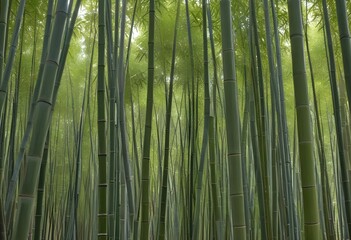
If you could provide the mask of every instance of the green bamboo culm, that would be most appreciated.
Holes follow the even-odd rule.
[[[297,217],[297,212],[293,202],[295,200],[288,197],[283,196],[293,196],[292,190],[292,175],[290,170],[291,168],[291,160],[289,146],[288,133],[287,120],[287,116],[285,108],[285,96],[283,84],[283,78],[282,61],[280,45],[280,39],[278,30],[279,26],[278,27],[277,11],[275,5],[274,0],[271,0],[271,5],[273,21],[274,30],[275,48],[277,67],[277,80],[275,84],[277,93],[275,94],[279,96],[279,100],[276,104],[276,108],[278,112],[279,118],[277,121],[278,125],[278,130],[284,134],[278,134],[280,148],[283,149],[280,151],[281,159],[282,164],[280,170],[282,174],[281,178],[283,179],[284,189],[282,193],[284,200],[285,198],[286,219],[286,224],[292,227],[288,227],[288,236],[294,238],[295,235],[298,235],[299,228],[295,226]]]
[[[108,77],[109,99],[109,173],[108,194],[109,192],[108,201],[108,239],[114,239],[115,227],[115,208],[116,192],[115,194],[116,186],[116,173],[115,175],[117,157],[116,159],[116,140],[115,142],[116,134],[116,112],[117,104],[114,104],[117,102],[116,97],[117,93],[116,88],[116,67],[117,65],[113,62],[117,61],[113,54],[113,47],[114,45],[112,35],[112,29],[111,12],[112,10],[110,1],[107,1],[106,23],[107,27],[107,47],[108,65],[109,71]]]
[[[336,70],[333,44],[332,39],[332,35],[330,25],[329,15],[327,7],[327,0],[322,0],[323,10],[324,27],[325,31],[325,37],[327,41],[327,57],[329,64],[329,75],[332,94],[333,107],[334,111],[334,116],[336,131],[338,147],[339,156],[339,160],[341,168],[341,176],[343,180],[344,199],[345,203],[347,220],[348,224],[348,228],[350,231],[350,209],[350,189],[347,162],[348,157],[345,152],[344,146],[346,139],[347,141],[348,136],[343,136],[342,121],[342,110],[341,112],[339,93],[337,83]],[[321,149],[322,153],[323,151],[321,171],[325,172],[321,179],[322,187],[325,221],[327,232],[327,239],[335,239],[334,223],[330,220],[333,214],[330,205],[330,196],[328,196],[328,189],[326,185],[328,184],[328,177],[326,171],[326,166],[323,145]],[[322,136],[321,132],[318,136]]]
[[[270,76],[271,89],[274,89],[274,84],[277,81],[274,66],[274,62],[272,42],[271,34],[270,15],[269,11],[270,11],[269,7],[268,0],[263,0],[264,10],[265,21],[266,35],[266,42],[268,61]],[[270,200],[270,189],[269,182],[270,184],[269,177],[269,170],[267,170],[267,165],[266,165],[262,168],[264,175],[263,181],[264,183],[264,193],[265,199],[264,197],[265,211],[265,216],[267,232],[268,239],[272,239],[273,238],[272,223],[272,217],[271,219],[272,214]],[[273,94],[276,91],[272,90]],[[272,168],[271,163],[270,164],[270,168]]]
[[[10,81],[11,76],[11,72],[13,65],[17,48],[19,36],[19,34],[21,27],[23,19],[26,0],[21,0],[17,10],[16,18],[13,35],[12,34],[11,44],[8,55],[5,69],[3,73],[2,73],[3,69],[2,71],[3,64],[0,64],[1,66],[1,70],[2,76],[1,74],[0,81],[0,117],[3,115],[6,99],[8,85]],[[0,40],[0,43],[4,45],[5,48],[5,37],[4,39],[4,43],[1,42],[3,40]],[[0,50],[0,55],[5,53],[3,52],[5,51]],[[4,3],[4,8],[6,8],[6,3]],[[6,24],[2,24],[5,28],[6,28]],[[0,39],[3,38],[1,35]],[[0,120],[0,125],[2,124]],[[0,19],[2,22],[4,21]]]
[[[99,164],[98,167],[99,171],[98,178],[98,238],[99,239],[107,240],[107,170],[107,155],[106,132],[105,134],[106,127],[105,104],[105,83],[104,79],[105,75],[104,73],[105,69],[105,0],[99,0],[98,5],[98,71],[97,90],[98,130],[98,160]]]
[[[125,95],[125,74],[123,60],[124,62],[124,37],[126,18],[126,12],[127,2],[126,0],[122,0],[121,23],[120,47],[118,59],[118,71],[119,96],[119,113],[120,135],[122,156],[124,171],[124,175],[126,184],[128,207],[130,229],[131,229],[129,233],[133,233],[134,221],[134,199],[132,185],[132,175],[130,169],[130,162],[128,142],[127,139],[125,111],[124,97]]]
[[[24,157],[25,151],[26,146],[29,139],[33,123],[32,121],[35,104],[37,100],[42,80],[42,75],[44,67],[47,54],[47,48],[49,43],[50,31],[52,25],[53,11],[54,5],[53,0],[49,0],[48,3],[48,7],[47,11],[45,27],[43,41],[43,46],[41,56],[40,65],[37,76],[37,81],[36,81],[31,100],[30,108],[28,116],[26,125],[25,132],[21,141],[19,153],[17,155],[15,162],[15,168],[12,174],[11,179],[8,185],[5,204],[6,215],[9,215],[8,211],[12,208],[9,207],[13,200],[15,193],[17,183],[19,174],[20,167]]]
[[[347,13],[346,2],[345,0],[335,0],[338,24],[339,32],[340,43],[342,52],[342,56],[343,60],[345,80],[348,99],[349,103],[351,102],[351,68],[349,67],[351,63],[351,39],[348,21],[348,17]],[[349,104],[350,111],[351,113],[351,104]]]
[[[50,136],[49,137],[50,127],[48,133],[45,144],[44,153],[42,160],[40,171],[38,187],[37,203],[35,219],[35,232],[34,239],[41,239],[43,220],[43,213],[42,206],[45,188],[45,183],[46,167],[48,160],[48,152]],[[51,114],[52,115],[56,101],[61,80],[68,52],[70,40],[71,40],[73,33],[74,26],[78,15],[78,11],[82,0],[77,0],[74,11],[70,21],[67,21],[68,28],[66,28],[67,35],[66,35],[64,43],[62,49],[58,70],[55,81],[55,84],[53,96],[53,106]],[[48,4],[48,8],[47,17],[51,15],[54,1],[50,0]],[[51,18],[47,19],[46,25],[50,23],[50,19]],[[48,31],[51,27],[47,27],[44,31]],[[44,46],[43,49],[47,49]],[[77,211],[76,207],[74,211]],[[75,219],[77,216],[75,213]]]
[[[193,233],[192,235],[194,239],[199,239],[198,236],[200,236],[199,223],[200,210],[201,202],[200,204],[203,181],[203,177],[206,160],[206,156],[209,138],[209,130],[210,108],[210,99],[209,82],[208,51],[207,28],[207,7],[206,0],[202,0],[202,21],[203,27],[202,32],[203,48],[204,80],[204,122],[202,144],[201,149],[197,180],[196,192],[195,197],[196,195],[194,218],[193,229]]]
[[[188,167],[189,169],[187,189],[187,216],[188,214],[187,225],[188,229],[186,232],[188,238],[192,239],[193,229],[193,188],[194,168],[194,164],[196,161],[196,144],[197,128],[195,123],[195,119],[197,119],[197,112],[195,109],[195,73],[193,43],[193,39],[191,29],[191,21],[190,16],[189,5],[188,0],[185,0],[185,10],[186,20],[189,56],[190,82],[189,80],[187,84],[188,90],[188,112],[189,120],[188,122],[189,140]]]
[[[155,17],[155,0],[150,0],[149,5],[149,9],[148,48],[148,74],[147,95],[145,129],[143,147],[142,171],[141,188],[141,234],[140,232],[141,239],[149,240],[149,208],[150,202],[149,198],[150,186],[150,154],[151,140],[152,120],[153,98],[154,72],[154,39]]]
[[[166,220],[166,213],[168,181],[169,175],[168,171],[169,167],[169,160],[171,151],[170,150],[170,138],[171,118],[173,97],[174,77],[176,58],[177,34],[179,18],[180,6],[180,0],[178,0],[177,5],[177,11],[176,15],[174,32],[172,54],[171,67],[169,89],[168,98],[166,104],[167,105],[166,110],[166,124],[165,128],[164,159],[163,171],[162,180],[162,185],[160,197],[161,201],[160,216],[160,221],[159,240],[167,239],[165,230]]]
[[[351,66],[350,68],[351,62],[351,39],[348,21],[348,17],[346,7],[346,0],[336,0],[336,7],[338,23],[339,31],[340,43],[342,52],[342,56],[344,69],[344,75],[346,87],[350,111],[351,113]],[[346,213],[348,230],[351,231],[351,197],[348,173],[346,167],[343,167],[344,163],[340,166],[342,167],[341,172],[343,184],[344,196],[344,200],[346,209]]]
[[[48,53],[43,72],[43,83],[40,89],[37,102],[35,106],[33,117],[33,128],[28,150],[26,170],[23,179],[23,183],[19,191],[18,208],[15,218],[14,228],[12,238],[14,240],[23,240],[28,239],[28,235],[33,217],[33,213],[35,202],[36,190],[39,177],[39,172],[44,149],[47,132],[50,125],[53,95],[55,80],[58,68],[59,59],[60,59],[61,46],[63,42],[67,15],[67,1],[63,0],[59,0],[57,4],[56,14],[49,44]]]
[[[312,123],[310,117],[310,111],[308,95],[308,90],[306,72],[303,39],[303,35],[302,18],[300,0],[288,0],[288,5],[289,23],[291,47],[292,59],[293,75],[295,94],[295,103],[297,118],[298,141],[301,172],[301,181],[303,198],[304,226],[304,233],[305,239],[320,239],[320,223],[317,190],[317,186],[315,172],[315,163],[313,151],[313,144]]]
[[[231,4],[230,0],[221,0],[220,3],[221,23],[222,41],[223,74],[224,81],[225,109],[228,155],[229,179],[229,186],[230,204],[231,210],[230,214],[233,222],[232,225],[234,239],[246,240],[246,231],[245,212],[243,188],[240,136],[240,120],[237,87],[237,83],[235,75],[235,68],[234,45],[232,30],[232,23]]]

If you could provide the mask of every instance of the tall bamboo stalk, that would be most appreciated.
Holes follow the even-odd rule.
[[[109,168],[108,199],[108,239],[114,239],[115,227],[114,219],[115,207],[115,191],[116,187],[115,182],[115,165],[117,159],[116,156],[116,144],[115,137],[116,127],[115,129],[116,121],[116,70],[116,64],[114,63],[116,60],[113,54],[113,44],[114,46],[112,35],[112,23],[111,16],[112,14],[111,1],[107,1],[106,21],[107,43],[108,70],[108,77],[109,99]]]
[[[313,142],[312,125],[310,115],[307,80],[306,73],[303,39],[303,35],[302,18],[300,0],[289,0],[288,5],[289,21],[290,37],[292,56],[293,75],[295,94],[295,104],[297,116],[298,142],[300,157],[301,179],[303,199],[304,221],[304,233],[305,239],[320,239],[320,225],[316,178],[315,173],[315,162],[313,152]]]
[[[285,96],[283,84],[282,66],[281,57],[280,39],[278,29],[279,28],[278,23],[276,7],[275,8],[274,0],[271,0],[271,5],[273,21],[274,29],[275,48],[277,64],[277,80],[275,85],[277,98],[279,97],[276,104],[277,112],[279,117],[277,121],[279,131],[283,133],[278,135],[279,139],[280,148],[281,160],[277,159],[281,166],[282,166],[280,172],[278,172],[278,176],[283,180],[284,188],[281,194],[285,205],[286,213],[286,225],[291,227],[288,228],[289,236],[293,238],[296,235],[298,235],[298,227],[296,226],[296,222],[297,216],[296,209],[294,205],[294,200],[286,196],[293,196],[292,186],[291,161],[289,146],[288,132],[287,121],[287,116],[285,108]]]
[[[31,140],[30,140],[27,159],[27,166],[22,185],[20,189],[19,196],[18,210],[15,219],[13,240],[23,240],[28,238],[28,236],[30,225],[33,215],[33,211],[35,203],[36,190],[39,177],[39,173],[47,132],[50,125],[50,116],[52,105],[54,86],[56,76],[60,57],[61,46],[63,42],[64,36],[65,23],[67,15],[67,2],[64,0],[59,0],[57,4],[56,15],[51,35],[47,59],[44,67],[43,76],[44,81],[40,90],[38,100],[34,109],[33,122],[34,123]]]
[[[10,77],[13,64],[18,43],[19,36],[19,32],[21,28],[24,12],[25,5],[26,1],[25,0],[21,0],[19,5],[18,7],[15,24],[14,31],[12,37],[10,49],[8,57],[6,62],[6,66],[5,70],[0,78],[0,118],[4,112],[4,108],[6,99],[8,84],[10,80]],[[4,2],[4,11],[6,11],[6,2]],[[3,27],[7,28],[6,24],[4,24],[5,26]],[[2,124],[0,121],[0,125]],[[0,44],[2,44],[1,41]]]
[[[276,82],[276,76],[274,68],[274,60],[272,43],[270,17],[268,0],[263,0],[264,8],[265,23],[266,33],[266,42],[268,62],[269,67],[270,79],[271,89],[272,95],[272,105],[275,103],[274,101],[279,99],[276,96],[274,100],[274,97],[276,92],[274,87]],[[267,235],[269,239],[273,239],[272,230],[272,223],[271,219],[272,214],[271,210],[269,180],[269,172],[271,171],[272,163],[268,163],[269,169],[267,170],[265,165],[264,178],[264,187],[265,201],[266,217],[265,215],[266,221]],[[274,121],[274,113],[271,121]],[[279,42],[275,44],[280,44]],[[272,106],[273,109],[275,108]]]
[[[175,22],[173,42],[172,57],[169,88],[167,103],[166,117],[165,136],[164,161],[162,179],[161,197],[160,222],[159,239],[161,240],[165,239],[165,232],[166,212],[168,181],[169,175],[168,173],[169,169],[168,164],[169,166],[170,148],[170,131],[171,117],[173,97],[174,78],[176,53],[177,41],[177,34],[179,18],[180,0],[178,0],[177,6],[177,10]]]
[[[231,4],[230,0],[221,0],[220,3],[222,42],[223,74],[224,81],[225,109],[228,155],[229,179],[229,194],[231,211],[230,214],[233,220],[232,225],[233,234],[235,239],[246,239],[245,207],[244,202],[241,155],[240,136],[240,120],[238,99],[237,92],[237,84],[235,74],[235,67],[234,44],[232,30],[232,23]]]
[[[336,7],[338,23],[340,42],[342,52],[342,56],[344,68],[344,76],[350,111],[351,113],[351,68],[349,67],[351,63],[351,39],[348,21],[348,17],[346,7],[346,0],[336,0]],[[351,195],[349,183],[349,178],[346,167],[345,162],[341,162],[341,173],[343,181],[344,199],[345,204],[346,208],[346,213],[348,226],[348,230],[351,231]],[[349,161],[349,165],[351,161],[349,158]],[[342,149],[341,145],[339,149]],[[341,158],[340,161],[344,161]]]
[[[98,234],[98,239],[107,239],[107,198],[108,194],[107,191],[108,187],[107,178],[107,157],[106,132],[105,99],[105,18],[105,0],[99,0],[98,5],[98,17],[99,21],[98,26],[98,73],[97,90],[98,130],[98,160],[99,162],[98,167],[99,171],[98,178]]]
[[[189,48],[189,52],[190,72],[191,78],[188,82],[188,98],[189,106],[188,110],[189,114],[188,119],[189,144],[188,163],[189,171],[187,188],[188,186],[188,191],[187,205],[188,213],[187,225],[188,229],[187,234],[187,238],[192,238],[193,230],[192,231],[193,225],[193,186],[194,166],[196,159],[196,130],[195,121],[196,117],[195,104],[195,77],[194,58],[193,43],[193,39],[191,31],[191,24],[189,6],[188,0],[185,0],[186,19],[187,29],[187,35]]]
[[[148,76],[147,99],[144,140],[143,147],[142,171],[141,190],[141,231],[140,235],[142,239],[149,239],[149,229],[150,221],[149,216],[150,200],[149,196],[150,188],[150,146],[152,122],[153,96],[154,70],[154,35],[155,29],[155,0],[149,0],[149,10],[148,43]]]
[[[124,50],[124,37],[126,18],[127,0],[122,0],[121,25],[120,45],[120,49],[118,59],[118,70],[119,96],[119,114],[121,141],[122,155],[126,184],[128,204],[129,218],[130,229],[133,229],[129,232],[133,234],[134,218],[134,210],[135,208],[134,203],[134,199],[132,187],[132,177],[130,167],[130,163],[129,165],[130,160],[128,148],[126,124],[124,100],[125,92],[125,85]]]
[[[198,229],[200,212],[201,196],[203,181],[203,174],[205,166],[206,154],[208,146],[209,130],[210,106],[209,76],[208,55],[207,25],[207,15],[206,11],[207,7],[206,0],[202,0],[202,17],[203,27],[202,31],[203,49],[204,78],[204,123],[202,143],[200,155],[200,160],[198,172],[198,176],[196,190],[197,190],[196,195],[195,211],[194,218],[195,216],[194,222],[193,235],[194,239],[198,239],[200,229]]]
[[[209,150],[210,164],[211,190],[213,210],[214,227],[213,234],[213,238],[222,239],[223,237],[223,224],[222,215],[220,207],[220,203],[221,199],[218,189],[218,173],[219,159],[218,155],[219,147],[219,143],[215,141],[219,138],[218,129],[218,122],[217,99],[217,90],[219,94],[219,98],[222,108],[222,103],[219,85],[218,82],[217,66],[215,46],[213,34],[213,25],[211,13],[211,9],[210,4],[207,4],[207,15],[209,32],[211,51],[212,60],[213,64],[213,73],[212,96],[212,102],[213,116],[210,115],[209,126]]]
[[[332,93],[332,98],[334,110],[334,117],[337,130],[337,139],[339,146],[339,159],[341,164],[345,164],[347,157],[345,153],[345,150],[340,144],[343,146],[346,139],[343,139],[342,132],[342,115],[340,107],[339,96],[337,84],[336,79],[336,72],[335,65],[334,52],[330,27],[330,24],[328,16],[327,2],[324,0],[322,1],[323,7],[323,17],[325,25],[324,27],[327,40],[327,49],[329,49],[325,52],[330,54],[326,56],[329,61],[330,82]],[[321,179],[323,198],[324,215],[325,223],[327,231],[327,239],[335,239],[335,234],[334,224],[331,220],[332,216],[332,210],[330,204],[331,201],[328,189],[328,178],[326,162],[324,144],[321,147],[322,156],[321,161]],[[347,189],[344,189],[345,198],[350,194],[349,187],[347,183]],[[321,133],[320,126],[318,126],[319,136],[321,139],[321,144],[323,144],[323,138]],[[346,208],[351,207],[347,203]],[[317,116],[317,122],[319,119]],[[307,32],[307,25],[306,30]]]

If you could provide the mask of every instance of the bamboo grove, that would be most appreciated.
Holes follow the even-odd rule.
[[[351,37],[349,28],[351,3],[345,0],[254,0],[244,1],[218,0],[148,0],[70,0],[0,0],[0,240],[78,239],[235,239],[307,239],[351,239]]]

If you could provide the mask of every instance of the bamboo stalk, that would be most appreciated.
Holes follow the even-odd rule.
[[[32,136],[29,145],[27,161],[27,168],[23,180],[23,184],[20,189],[19,198],[19,204],[18,211],[15,218],[14,233],[11,239],[21,240],[27,239],[33,212],[35,195],[39,177],[39,173],[45,142],[47,132],[50,125],[50,116],[52,104],[55,78],[57,73],[60,55],[60,48],[63,41],[65,24],[67,13],[67,4],[65,0],[60,0],[57,5],[56,16],[54,22],[53,29],[49,46],[49,50],[43,73],[43,79],[45,79],[45,83],[40,90],[38,100],[34,110],[33,121],[35,123],[33,127]]]
[[[232,29],[232,25],[231,2],[228,0],[221,0],[220,4],[222,39],[222,47],[224,88],[225,102],[227,141],[228,153],[229,181],[229,194],[231,211],[229,215],[233,218],[232,227],[234,239],[246,239],[245,205],[244,202],[241,155],[240,138],[240,122],[237,92],[237,84],[235,76],[235,68],[234,51]]]
[[[313,143],[312,126],[310,118],[310,112],[306,74],[305,63],[303,40],[303,33],[300,0],[289,0],[288,3],[289,23],[292,58],[293,74],[295,94],[295,104],[297,116],[298,142],[300,157],[301,179],[303,199],[304,221],[304,235],[306,239],[320,239],[320,223],[316,181],[315,170],[315,161],[313,155]]]
[[[142,171],[141,190],[141,234],[141,238],[145,240],[149,238],[149,233],[150,221],[149,217],[150,199],[149,195],[150,191],[150,145],[152,126],[153,95],[154,73],[154,46],[155,24],[155,0],[149,0],[149,15],[148,38],[148,76],[147,99],[146,113],[145,124],[145,129],[143,147]]]

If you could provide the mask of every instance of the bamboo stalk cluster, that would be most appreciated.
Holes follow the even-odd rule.
[[[0,0],[0,239],[271,239],[349,239],[351,228],[351,136],[350,132],[351,70],[351,40],[349,28],[348,2],[344,0],[326,1],[312,1],[290,0],[286,3],[272,0],[250,1],[145,1],[82,1],[52,0],[34,7],[24,0],[17,1]]]

